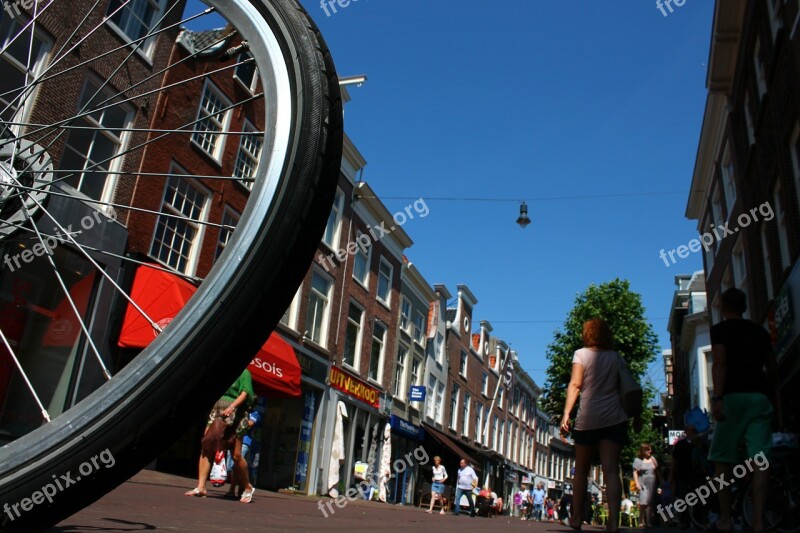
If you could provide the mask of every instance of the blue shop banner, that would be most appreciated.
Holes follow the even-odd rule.
[[[417,440],[424,440],[425,432],[423,428],[414,425],[410,422],[396,415],[390,415],[390,426],[399,433],[414,439]]]

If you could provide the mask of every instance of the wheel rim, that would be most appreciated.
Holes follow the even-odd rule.
[[[270,59],[282,57],[281,44],[254,4],[238,0],[225,2],[225,17],[249,44],[251,53],[257,60],[261,92],[266,98],[257,175],[254,179],[248,201],[234,232],[229,226],[204,220],[194,221],[200,226],[233,232],[219,259],[205,276],[196,294],[163,332],[136,358],[102,387],[121,387],[134,376],[161,364],[166,356],[174,352],[188,332],[200,327],[205,310],[224,297],[220,285],[238,275],[239,260],[247,251],[264,221],[258,217],[268,210],[252,208],[272,204],[276,199],[278,184],[284,169],[292,125],[291,87],[288,72],[283,62]],[[72,127],[79,119],[87,117],[92,108],[86,108],[85,112],[56,119],[57,127],[47,127],[36,121],[8,121],[2,126],[3,139],[0,143],[0,244],[6,250],[25,235],[30,241],[46,244],[48,237],[66,236],[62,246],[79,252],[95,269],[94,276],[112,286],[119,281],[106,274],[98,259],[106,252],[83,244],[68,233],[68,228],[48,211],[53,197],[92,206],[105,215],[143,214],[158,218],[165,213],[146,213],[108,198],[86,196],[63,184],[79,173],[72,168],[61,170],[50,156],[52,149],[81,127]],[[110,357],[92,338],[94,323],[84,316],[70,293],[69,280],[52,269],[68,306],[76,314],[82,331],[75,342],[94,358],[85,365],[96,364],[110,380],[114,371],[109,363]],[[0,346],[13,356],[17,376],[24,383],[29,401],[35,402],[44,423],[51,418],[46,399],[53,391],[38,389],[23,356],[18,358],[11,333],[0,328]],[[55,83],[72,67],[54,68],[70,55],[70,47],[51,51],[47,66],[37,70],[30,52],[26,66],[26,88],[41,87],[46,83]],[[19,32],[16,41],[6,43],[5,51],[13,49],[27,36],[25,46],[30,50],[38,46],[35,38],[46,13],[55,4],[51,2],[34,12],[27,22],[16,22]],[[101,163],[88,161],[80,180],[96,169],[94,176],[110,176],[121,159],[132,152],[129,144]],[[108,112],[137,99],[136,88],[103,97],[112,103],[93,107]],[[50,426],[68,428],[81,415],[68,410],[51,421]],[[37,103],[20,100],[16,103],[30,118]],[[207,4],[213,11],[202,16],[211,18],[223,2],[208,0]],[[84,27],[87,38],[104,29],[104,25]],[[20,453],[20,445],[0,450],[0,463],[8,458],[8,449]],[[202,124],[193,117],[184,124],[197,132]],[[40,92],[24,89],[19,94],[31,100]],[[232,102],[226,114],[259,98],[255,96],[239,106]],[[6,93],[3,117],[14,104]],[[158,137],[166,132],[140,130],[135,132]],[[161,179],[178,179],[177,173],[161,172]],[[134,51],[127,55],[129,61],[139,61],[139,52]],[[168,261],[162,261],[161,269],[175,271]],[[185,135],[185,129],[174,128],[170,135]],[[177,272],[187,278],[200,281],[193,273]],[[119,287],[112,287],[119,297],[128,298]],[[167,91],[144,92],[157,98]],[[158,141],[144,144],[145,148],[158,147]],[[165,30],[161,29],[150,33],[154,39]],[[39,429],[22,440],[35,439]],[[119,258],[134,264],[147,261]],[[83,57],[81,61],[87,66],[94,60]],[[94,126],[93,135],[99,135],[101,126]],[[117,13],[123,12],[127,2],[122,2]],[[159,327],[152,318],[148,318],[156,331]],[[43,254],[42,258],[49,261],[54,255]],[[84,8],[97,6],[83,2]],[[239,132],[226,132],[231,137]],[[186,17],[194,21],[201,18]]]

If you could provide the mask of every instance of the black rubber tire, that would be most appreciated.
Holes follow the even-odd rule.
[[[0,531],[36,531],[55,524],[101,497],[140,470],[199,419],[238,376],[281,317],[310,265],[331,208],[340,170],[343,136],[343,123],[340,93],[332,58],[315,24],[294,0],[251,0],[278,38],[292,87],[293,122],[285,165],[271,204],[261,207],[264,216],[253,217],[250,226],[241,223],[226,251],[229,261],[218,261],[207,280],[217,276],[226,284],[204,283],[192,300],[164,333],[126,368],[83,401],[48,424],[0,449]],[[3,510],[57,482],[64,488],[17,517]],[[113,468],[96,468],[77,482],[81,465],[106,450],[115,458]],[[62,475],[69,473],[75,484],[68,487]]]

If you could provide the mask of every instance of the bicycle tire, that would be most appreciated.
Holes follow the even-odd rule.
[[[782,522],[784,509],[786,505],[786,495],[782,483],[777,478],[771,477],[769,493],[765,499],[764,514],[764,530],[771,531],[777,529],[778,524]],[[748,527],[753,528],[753,484],[749,483],[742,501],[742,513],[744,520]]]
[[[268,27],[279,50],[291,91],[291,122],[286,151],[276,182],[252,188],[256,200],[247,207],[233,239],[224,250],[228,261],[218,261],[199,290],[170,326],[145,350],[107,383],[51,422],[0,448],[0,506],[18,504],[61,476],[83,471],[79,468],[107,449],[115,459],[113,468],[97,468],[74,488],[68,487],[17,517],[1,512],[0,531],[36,531],[56,523],[93,502],[135,474],[191,426],[240,374],[279,320],[310,265],[331,208],[340,170],[343,138],[343,119],[338,80],[330,53],[318,29],[303,8],[293,0],[209,0],[205,3],[242,16],[253,12],[258,16],[239,29],[244,37]],[[268,47],[250,38],[251,51],[257,58],[268,52]]]

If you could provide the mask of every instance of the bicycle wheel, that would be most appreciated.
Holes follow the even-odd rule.
[[[782,522],[784,510],[788,507],[787,493],[781,481],[771,475],[769,485],[769,489],[765,499],[763,518],[764,529],[768,531],[773,530]],[[754,520],[753,493],[753,486],[751,482],[746,489],[742,503],[742,514],[747,525],[752,528]]]
[[[33,531],[53,524],[89,504],[141,469],[204,414],[243,370],[279,320],[309,266],[331,208],[340,167],[343,136],[341,102],[333,63],[324,41],[304,10],[294,0],[206,0],[204,10],[183,12],[185,1],[126,0],[57,2],[49,0],[2,14],[3,83],[0,91],[0,248],[13,265],[0,272],[0,298],[8,292],[17,300],[0,301],[0,351],[5,367],[0,368],[0,427],[5,444],[0,450],[0,531]],[[124,290],[142,262],[201,284],[192,297],[168,325],[146,315],[155,339],[123,367],[129,352],[117,348],[122,308],[147,314]],[[50,289],[19,296],[20,280]],[[41,414],[38,424],[22,424],[20,412]],[[42,365],[57,365],[59,372],[42,375]],[[228,202],[243,202],[235,217]],[[185,29],[209,20],[208,29]]]

